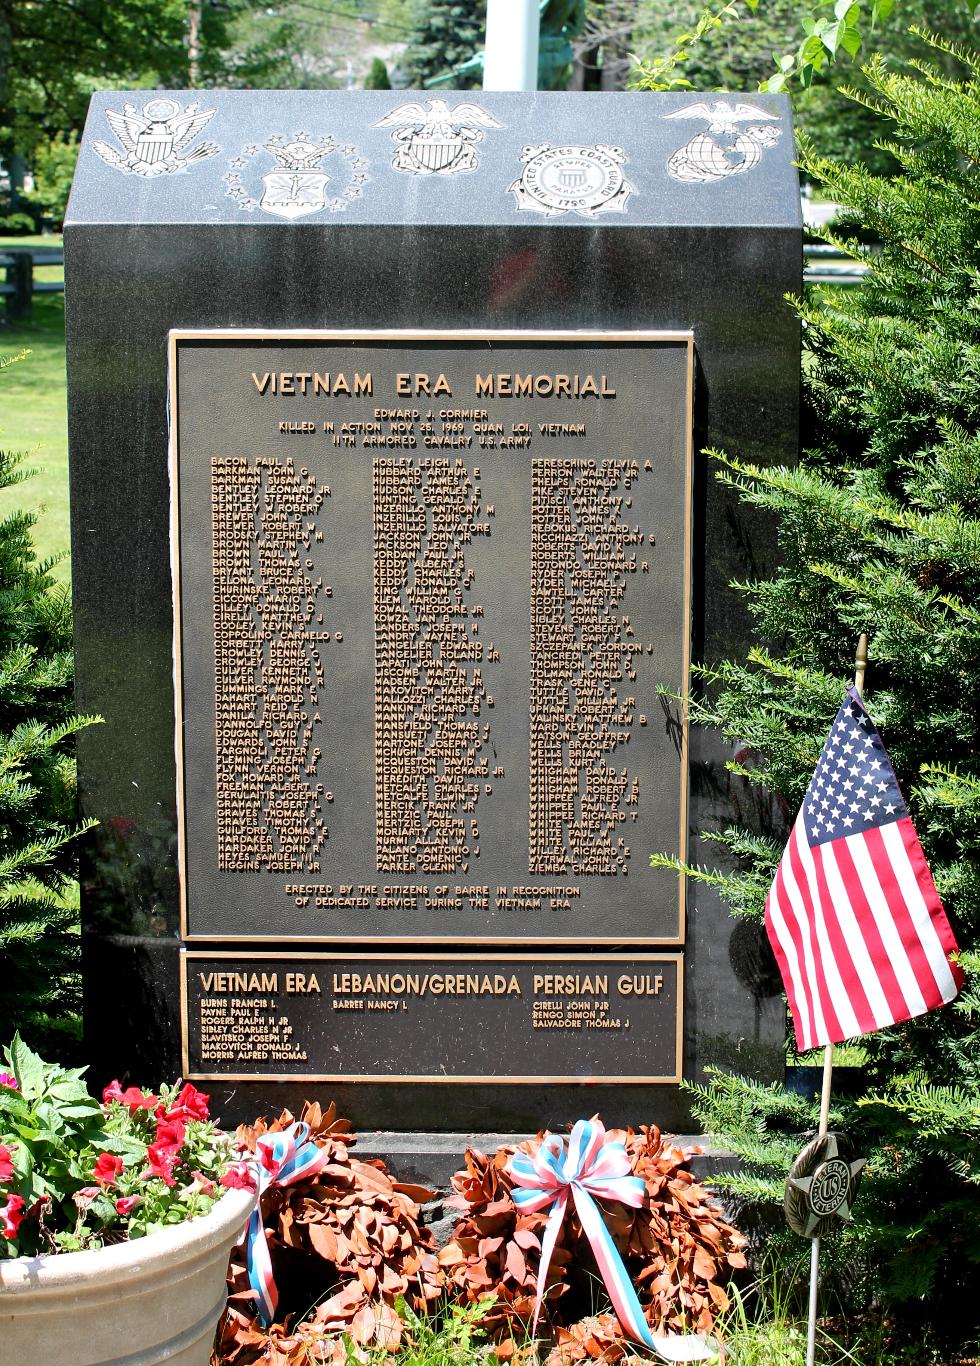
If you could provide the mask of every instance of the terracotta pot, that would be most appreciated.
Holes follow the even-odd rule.
[[[207,1366],[216,1324],[225,1302],[225,1278],[230,1248],[239,1237],[256,1198],[254,1193],[229,1189],[208,1214],[139,1239],[88,1251],[0,1261],[0,1366],[24,1366],[35,1361],[50,1366],[142,1366],[166,1362],[168,1366]]]

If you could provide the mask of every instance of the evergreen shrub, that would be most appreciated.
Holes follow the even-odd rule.
[[[55,1055],[71,1053],[79,1032],[80,981],[75,839],[88,825],[75,818],[76,781],[73,735],[92,720],[74,714],[69,591],[53,581],[52,562],[38,562],[30,537],[38,514],[20,510],[0,519],[0,1038],[10,1038],[18,1028],[26,1041]],[[30,476],[19,455],[0,449],[0,488],[11,488]],[[0,359],[0,370],[6,368],[14,358]]]
[[[776,519],[781,566],[769,579],[738,585],[752,614],[758,643],[746,659],[701,670],[692,721],[719,729],[751,757],[730,766],[786,815],[783,829],[718,830],[723,866],[688,873],[716,885],[735,916],[758,920],[782,849],[848,681],[860,632],[871,635],[865,699],[896,765],[911,813],[961,949],[967,985],[952,1006],[861,1039],[864,1061],[859,1095],[835,1098],[830,1124],[850,1130],[870,1162],[852,1223],[822,1244],[828,1284],[851,1311],[878,1305],[909,1323],[929,1319],[954,1342],[964,1341],[980,1320],[980,1069],[980,782],[980,58],[930,38],[940,61],[961,60],[963,79],[950,79],[929,61],[895,72],[873,59],[865,72],[883,143],[900,169],[893,177],[823,159],[804,145],[802,168],[842,208],[832,239],[870,268],[859,289],[814,291],[798,304],[805,341],[803,451],[794,467],[762,468],[718,452],[719,478]],[[817,1124],[817,1104],[786,1089],[717,1073],[695,1091],[696,1115],[745,1165],[724,1184],[766,1230],[767,1246],[796,1268],[808,1245],[782,1227],[781,1203],[787,1168]],[[861,246],[870,228],[881,248]]]

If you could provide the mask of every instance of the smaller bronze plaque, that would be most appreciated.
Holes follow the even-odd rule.
[[[324,953],[182,953],[183,1071],[190,1079],[344,1081],[678,1083],[682,1069],[682,954],[618,954],[560,957],[544,952],[516,955],[428,955],[424,960],[404,954],[339,955]]]

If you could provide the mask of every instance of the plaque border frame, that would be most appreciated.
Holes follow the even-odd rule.
[[[314,950],[307,953],[293,951],[249,952],[241,954],[226,950],[210,951],[180,947],[181,1062],[183,1079],[197,1081],[312,1083],[361,1083],[384,1082],[429,1084],[552,1084],[605,1085],[612,1084],[679,1085],[683,1078],[685,956],[683,952],[663,952],[644,954],[598,954],[582,960],[584,966],[599,961],[639,963],[673,962],[676,966],[675,1050],[676,1072],[670,1076],[604,1075],[597,1076],[578,1074],[545,1075],[473,1074],[450,1076],[439,1074],[407,1074],[231,1073],[191,1072],[189,1066],[188,963],[192,960],[231,960],[246,962],[258,960],[348,962],[352,956],[379,962],[402,961],[411,956],[410,952],[392,953],[337,954]],[[541,961],[541,953],[487,953],[466,956],[466,962],[520,962]],[[432,954],[427,957],[428,962],[461,961],[458,954]]]
[[[682,646],[681,682],[685,692],[689,690],[692,640],[693,542],[693,463],[695,359],[694,332],[689,329],[666,329],[410,328],[174,328],[167,333],[168,465],[170,500],[170,555],[173,615],[174,734],[176,770],[177,862],[181,944],[438,945],[502,946],[514,942],[503,935],[366,935],[362,934],[292,935],[191,934],[188,930],[184,775],[179,486],[178,393],[177,353],[180,342],[227,341],[413,342],[513,342],[550,343],[590,341],[609,344],[658,343],[684,344],[687,354],[685,407],[686,427],[684,476],[687,490],[683,531],[683,614],[688,626]],[[677,932],[675,936],[545,936],[527,939],[526,943],[553,946],[599,948],[625,945],[648,948],[686,945],[686,874],[678,873]],[[682,708],[681,731],[678,857],[685,862],[687,857],[690,768],[688,711]]]

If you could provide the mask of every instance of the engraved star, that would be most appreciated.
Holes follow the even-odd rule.
[[[812,1172],[805,1176],[794,1176],[799,1160],[795,1163],[786,1185],[798,1191],[805,1197],[806,1226],[798,1231],[809,1237],[825,1218],[838,1217],[848,1222],[851,1218],[851,1207],[856,1196],[862,1170],[867,1161],[863,1157],[849,1161],[841,1156],[837,1135],[830,1133],[825,1136],[825,1141]],[[814,1208],[814,1182],[819,1191],[822,1185],[821,1177],[829,1166],[838,1163],[847,1168],[847,1189],[841,1192],[840,1203],[832,1209],[819,1212]]]
[[[250,157],[255,155],[258,149],[256,145],[245,146],[243,150],[244,156]],[[278,142],[278,139],[270,139],[270,143],[274,144]]]

